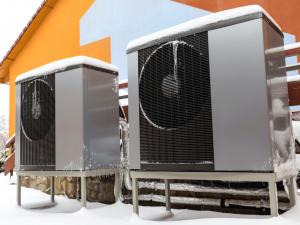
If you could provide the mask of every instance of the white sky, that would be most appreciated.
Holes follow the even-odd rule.
[[[28,22],[37,9],[44,0],[0,0],[0,57],[1,61]],[[9,98],[9,90],[8,85],[0,84],[0,116],[5,114],[8,118]]]

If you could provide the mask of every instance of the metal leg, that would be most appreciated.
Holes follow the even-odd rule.
[[[117,202],[119,197],[120,191],[120,175],[118,171],[116,174],[115,172],[115,180],[114,191],[115,201]]]
[[[295,177],[291,177],[291,179],[290,177],[288,181],[289,195],[290,203],[291,207],[295,205],[296,201],[296,182]]]
[[[81,203],[82,207],[86,207],[86,178],[87,177],[83,176],[81,178]]]
[[[170,212],[171,211],[171,207],[170,194],[170,185],[169,180],[165,179],[165,192],[166,206],[166,210]]]
[[[271,212],[271,216],[278,216],[278,205],[277,190],[276,181],[270,181],[268,182],[269,190],[270,207]]]
[[[50,188],[51,202],[54,203],[55,201],[55,177],[53,176],[52,175],[50,185],[51,187]]]
[[[20,207],[21,205],[21,176],[19,175],[17,175],[17,203]]]
[[[138,180],[136,178],[132,178],[132,193],[133,209],[133,213],[137,215],[139,215],[139,209],[138,194]]]

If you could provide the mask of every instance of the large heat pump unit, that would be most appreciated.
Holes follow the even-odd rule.
[[[32,171],[41,170],[47,171],[60,170],[90,170],[117,167],[120,161],[119,128],[118,77],[118,69],[111,65],[89,57],[78,56],[54,62],[28,72],[17,77],[16,82],[16,170]]]
[[[130,131],[129,164],[131,170],[178,171],[283,171],[292,167],[294,156],[291,141],[291,129],[288,105],[288,96],[284,56],[279,50],[283,43],[283,34],[274,20],[260,6],[248,6],[208,15],[143,37],[129,43],[127,51],[128,55],[129,79],[129,119]]]

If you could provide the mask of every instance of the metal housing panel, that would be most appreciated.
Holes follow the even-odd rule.
[[[129,86],[128,90],[129,112],[129,122],[130,126],[129,129],[130,133],[129,146],[130,149],[128,157],[130,169],[140,169],[140,135],[139,112],[139,95],[138,68],[138,51],[128,54],[128,82]]]
[[[15,133],[16,131],[15,140],[15,168],[17,171],[20,170],[20,152],[21,154],[20,137],[21,128],[20,119],[21,99],[21,85],[19,84],[17,85],[16,86],[16,122]]]
[[[285,57],[284,52],[279,52],[275,54],[265,54],[265,63],[267,75],[269,106],[272,110],[270,124],[271,135],[273,143],[274,166],[276,172],[281,172],[284,170],[289,170],[293,168],[294,164],[294,147],[292,137],[292,132],[290,118],[288,93],[286,72],[283,68],[285,67]],[[265,53],[270,49],[280,47],[284,45],[282,37],[265,21],[263,21],[264,47]]]
[[[116,167],[120,164],[119,123],[118,87],[118,79],[116,75],[109,73],[87,68],[83,68],[83,92],[84,110],[83,114],[84,118],[84,169],[88,170],[100,168]]]
[[[268,106],[267,86],[264,55],[262,19],[254,20],[210,31],[209,32],[209,48],[211,80],[212,104],[213,127],[214,137],[215,163],[215,170],[220,171],[273,171],[272,158],[272,145],[270,137],[269,113],[271,110]]]
[[[56,170],[79,170],[83,169],[83,150],[84,146],[83,141],[83,87],[82,68],[75,69],[55,74],[55,82],[56,90],[55,94],[56,102],[56,151]]]

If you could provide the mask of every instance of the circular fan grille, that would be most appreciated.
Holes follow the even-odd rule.
[[[41,139],[45,137],[48,133],[52,126],[54,122],[55,114],[55,99],[53,91],[49,85],[45,81],[38,79],[40,80],[35,80],[29,83],[22,97],[21,108],[21,120],[22,128],[26,136],[30,139],[36,141]]]
[[[147,59],[141,71],[139,83],[140,103],[140,107],[142,112],[149,123],[158,128],[167,130],[174,129],[182,126],[188,122],[193,120],[199,110],[199,98],[201,98],[201,54],[192,46],[182,41],[173,41],[162,45],[153,52]]]

